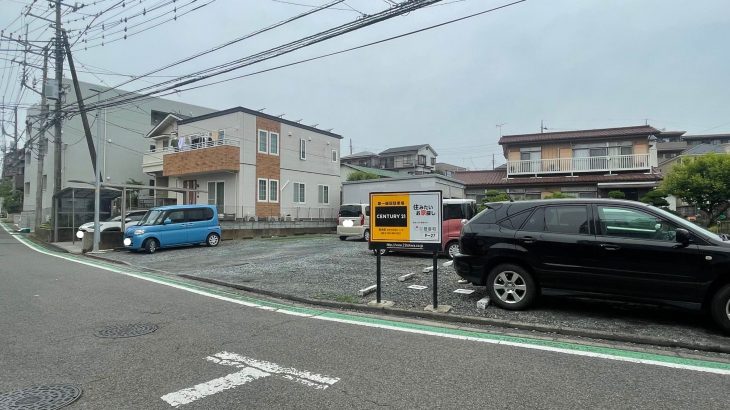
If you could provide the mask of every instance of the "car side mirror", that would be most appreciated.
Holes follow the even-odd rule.
[[[689,245],[690,241],[690,234],[688,230],[681,228],[677,228],[675,232],[675,236],[676,242],[682,245],[682,246],[686,246]]]
[[[166,218],[163,222],[163,224],[167,225],[172,223],[172,220],[170,218]]]

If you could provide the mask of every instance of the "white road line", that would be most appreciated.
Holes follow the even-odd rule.
[[[256,368],[246,367],[240,371],[229,375],[196,385],[194,387],[180,390],[160,397],[172,406],[175,407],[192,402],[210,395],[242,385],[254,380],[269,376],[271,375]]]
[[[334,384],[340,380],[339,378],[316,374],[306,371],[302,371],[292,368],[286,368],[276,364],[243,356],[238,354],[224,351],[217,354],[212,357],[206,358],[211,361],[215,361],[215,359],[219,359],[218,363],[233,366],[249,366],[257,368],[265,372],[275,374],[288,375],[298,379],[304,379],[319,384],[324,385],[323,389]]]

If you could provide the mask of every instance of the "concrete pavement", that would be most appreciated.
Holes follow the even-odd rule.
[[[82,264],[69,255],[39,253],[0,230],[0,394],[31,384],[72,383],[81,386],[85,393],[71,408],[172,408],[166,398],[195,397],[178,408],[370,408],[389,406],[400,408],[429,407],[657,408],[726,408],[730,364],[679,358],[673,355],[649,354],[570,343],[558,343],[442,328],[434,325],[417,325],[284,305],[201,285],[84,260]],[[139,337],[106,340],[94,334],[107,325],[148,323],[160,326],[155,332]],[[312,387],[309,383],[329,384],[324,388]]]

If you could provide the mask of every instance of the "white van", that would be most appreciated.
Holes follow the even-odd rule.
[[[340,240],[345,240],[349,237],[355,237],[367,241],[370,239],[369,218],[370,208],[369,204],[344,204],[340,206],[338,218],[337,234]]]

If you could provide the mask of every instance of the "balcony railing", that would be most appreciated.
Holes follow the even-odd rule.
[[[508,176],[517,175],[571,174],[575,173],[624,171],[633,170],[645,170],[650,169],[649,154],[634,154],[632,155],[596,156],[588,157],[562,158],[534,160],[526,160],[508,161],[507,168]]]
[[[169,146],[161,149],[149,150],[148,153],[153,154],[157,154],[161,153],[163,154],[187,151],[191,150],[202,149],[226,145],[240,147],[240,140],[233,138],[224,138],[217,140],[210,140],[196,143],[192,144],[187,144],[182,147],[173,146]]]

